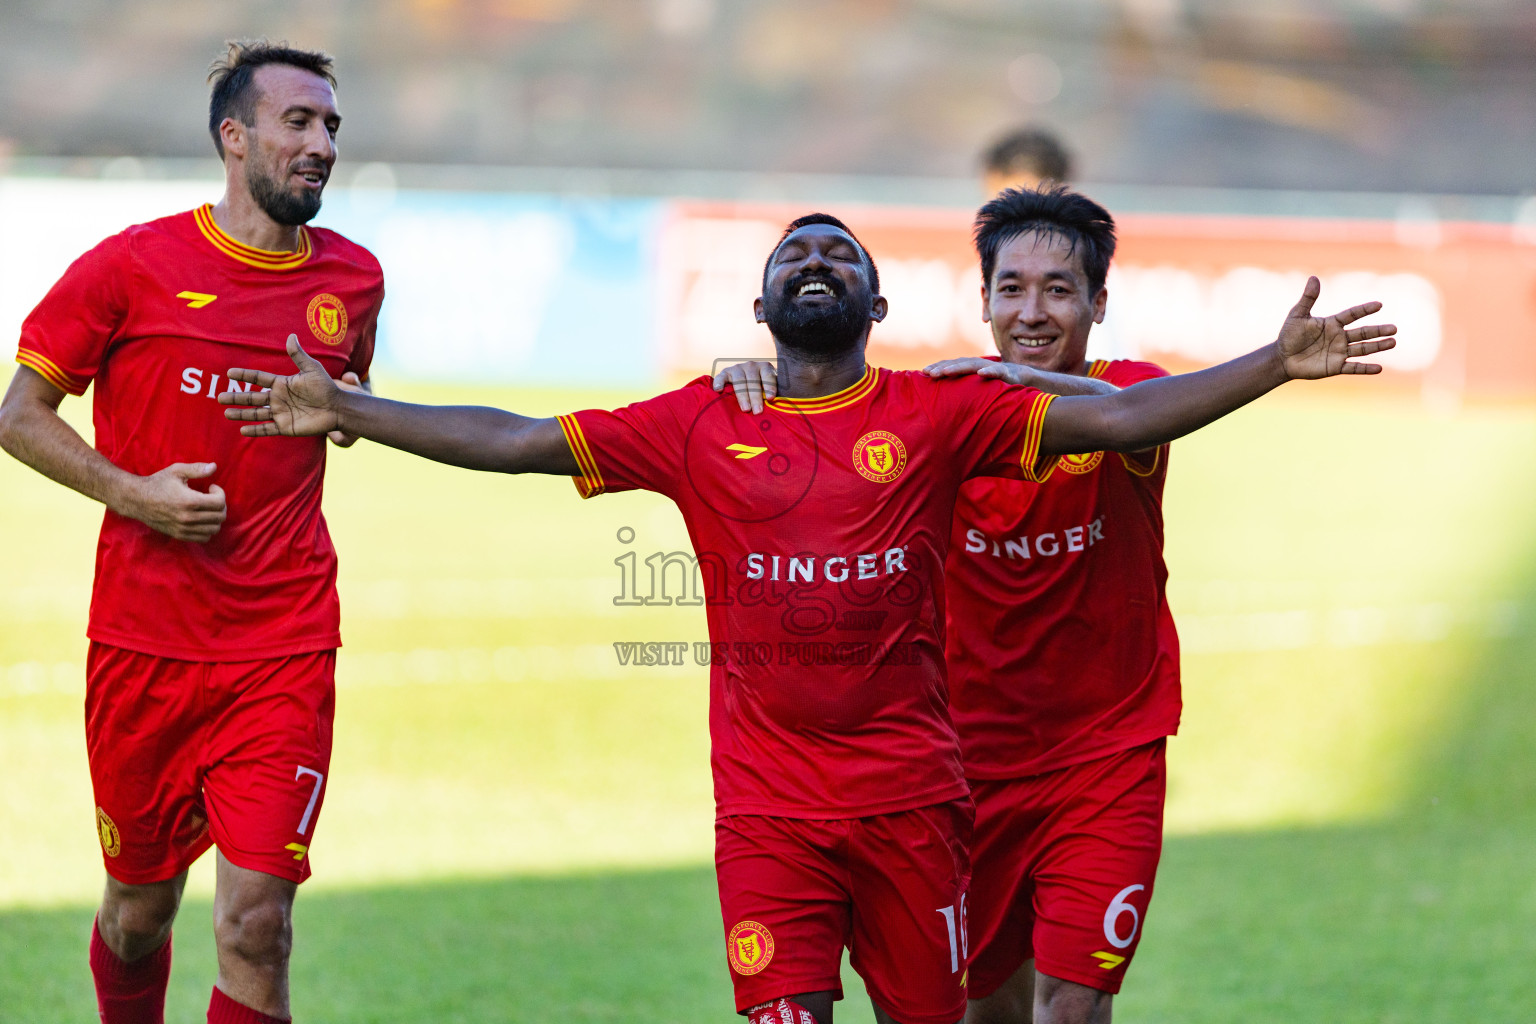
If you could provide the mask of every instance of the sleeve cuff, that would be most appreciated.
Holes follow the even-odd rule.
[[[82,381],[61,369],[58,365],[37,351],[25,348],[20,348],[16,357],[17,362],[37,372],[56,387],[73,396],[82,396],[90,381]]]
[[[586,498],[597,496],[605,491],[605,485],[596,461],[591,452],[575,414],[569,414],[556,417],[582,474],[571,478],[581,497]]]
[[[1048,409],[1058,396],[1050,394],[1040,393],[1037,399],[1030,407],[1020,461],[1020,467],[1025,480],[1042,484],[1053,472],[1059,460],[1056,456],[1040,456],[1040,447],[1044,422]]]
[[[1164,453],[1168,445],[1160,445],[1149,452],[1131,453],[1122,453],[1120,457],[1126,469],[1131,473],[1140,477],[1149,477],[1155,474],[1161,465]]]

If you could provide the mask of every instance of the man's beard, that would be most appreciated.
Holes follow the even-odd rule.
[[[303,225],[313,219],[320,210],[322,201],[320,193],[306,189],[297,194],[284,189],[278,180],[263,173],[252,167],[248,167],[246,175],[247,186],[252,196],[265,213],[278,224],[295,227]]]
[[[809,361],[816,362],[830,361],[853,350],[868,330],[870,319],[867,304],[861,309],[857,297],[848,293],[839,281],[819,276],[803,277],[791,278],[780,295],[764,295],[764,319],[774,338]],[[837,301],[833,304],[811,307],[796,303],[794,294],[808,280],[826,281],[834,291]]]

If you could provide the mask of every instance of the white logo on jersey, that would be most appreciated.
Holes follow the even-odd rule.
[[[821,571],[827,582],[840,583],[847,581],[851,575],[863,580],[905,571],[905,548],[895,547],[881,552],[829,557],[822,560]],[[754,552],[747,555],[747,578],[755,580],[765,578],[776,581],[813,583],[817,572],[817,556],[789,556],[786,561],[782,556]]]
[[[199,368],[187,367],[182,371],[179,391],[188,394],[204,393],[209,398],[215,398],[221,392],[248,392],[254,390],[269,390],[264,388],[258,389],[252,384],[226,380],[224,388],[220,388],[221,377],[219,373],[208,374],[206,390],[203,386],[205,371]]]
[[[1016,538],[1000,540],[988,537],[977,529],[967,529],[965,551],[975,554],[987,553],[989,546],[991,557],[1031,559],[1036,556],[1051,557],[1059,554],[1080,552],[1104,539],[1103,527],[1104,517],[1100,516],[1087,525],[1070,527],[1063,530],[1041,533],[1032,537],[1024,533]]]

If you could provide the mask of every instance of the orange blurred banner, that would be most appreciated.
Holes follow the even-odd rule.
[[[1136,214],[1117,216],[1120,245],[1109,278],[1108,316],[1091,337],[1091,356],[1148,359],[1182,370],[1219,362],[1270,341],[1310,273],[1323,279],[1319,311],[1330,312],[1376,298],[1387,307],[1376,319],[1398,324],[1399,348],[1381,358],[1391,380],[1423,389],[1426,398],[1456,402],[1464,395],[1523,398],[1536,395],[1536,242],[1529,228],[1495,223]],[[751,317],[751,301],[760,293],[762,264],[788,220],[809,211],[802,205],[675,201],[663,225],[658,256],[662,367],[668,377],[697,375],[718,359],[772,355],[771,339]],[[845,219],[876,259],[891,315],[871,332],[870,362],[898,368],[917,367],[940,358],[995,351],[981,313],[979,269],[970,240],[971,212],[963,210],[829,204],[826,211]]]

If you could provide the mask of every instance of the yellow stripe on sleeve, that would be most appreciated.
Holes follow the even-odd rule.
[[[1042,458],[1039,451],[1043,432],[1043,425],[1047,411],[1058,396],[1042,393],[1037,397],[1030,410],[1026,428],[1020,464],[1024,479],[1041,484],[1053,473],[1059,459],[1052,457],[1042,465]]]
[[[573,415],[569,415],[567,419],[573,431],[584,475],[596,486],[596,493],[600,493],[606,489],[605,483],[596,460],[577,418]]]
[[[1120,457],[1126,469],[1133,474],[1140,477],[1148,477],[1155,474],[1161,462],[1162,454],[1166,446],[1159,446],[1153,450],[1150,464],[1143,462],[1137,453],[1121,453]]]
[[[86,389],[86,385],[79,382],[71,375],[59,368],[53,361],[33,350],[20,348],[16,357],[17,362],[28,367],[38,373],[55,386],[69,394],[76,396],[82,395]]]
[[[573,413],[556,417],[583,475],[571,478],[582,498],[589,498],[603,493],[605,489],[604,483],[596,461],[587,443],[579,423]]]

